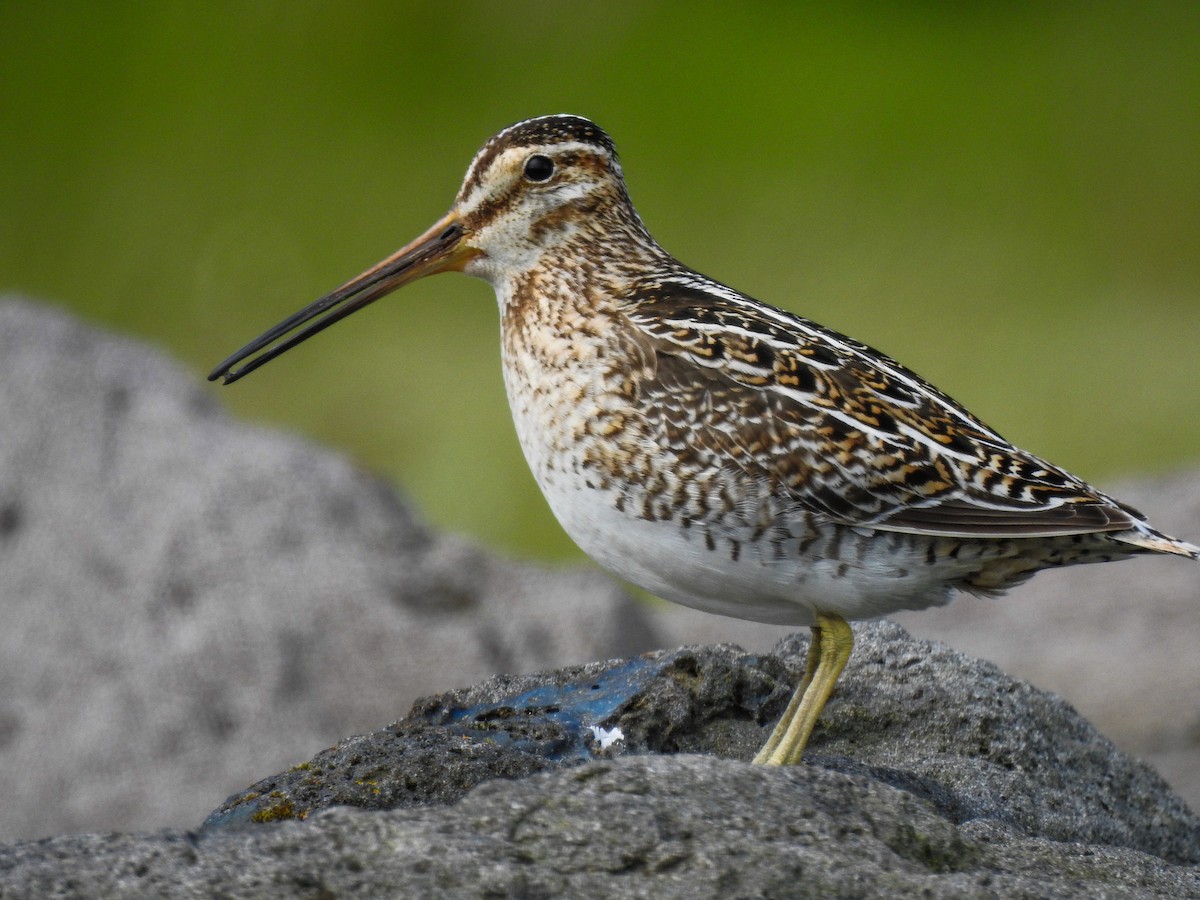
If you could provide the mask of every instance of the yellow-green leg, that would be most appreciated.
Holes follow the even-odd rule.
[[[806,661],[805,674],[775,729],[752,762],[761,765],[793,765],[799,762],[816,722],[849,658],[853,648],[853,634],[848,623],[837,615],[817,614],[817,624],[811,627],[812,639]]]
[[[820,641],[822,629],[818,626],[813,626],[809,650],[806,656],[806,667],[803,676],[788,705],[768,739],[753,760],[753,764],[780,764],[772,758],[787,729],[787,724],[794,716],[813,679],[821,654]]]

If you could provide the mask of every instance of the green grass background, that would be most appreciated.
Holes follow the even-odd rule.
[[[1200,457],[1200,10],[1198,2],[734,4],[610,3],[602,5],[391,2],[3,3],[0,17],[0,287],[56,301],[95,322],[151,340],[183,360],[198,376],[261,331],[409,240],[445,211],[476,148],[499,127],[532,115],[569,110],[596,119],[615,136],[639,211],[665,247],[706,273],[880,347],[933,380],[1010,438],[1095,481],[1194,464]],[[451,275],[407,287],[231,388],[210,388],[241,417],[299,431],[346,451],[414,496],[431,520],[528,557],[568,558],[577,553],[556,527],[520,457],[501,384],[495,303],[486,284]]]

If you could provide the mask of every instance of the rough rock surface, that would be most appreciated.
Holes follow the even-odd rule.
[[[82,830],[181,826],[198,821],[218,798],[343,736],[394,719],[422,694],[507,671],[519,673],[657,647],[642,609],[599,571],[546,571],[500,561],[466,542],[430,532],[389,487],[335,454],[290,436],[237,423],[224,415],[200,381],[140,342],[104,333],[47,306],[11,299],[0,302],[0,599],[0,798],[0,840]]]
[[[1200,563],[1175,557],[1144,557],[1110,564],[1078,566],[1044,573],[1000,598],[988,599],[961,596],[947,607],[895,614],[892,618],[916,636],[942,641],[969,655],[994,662],[1007,672],[1067,699],[1121,749],[1149,761],[1194,808],[1200,809],[1200,610]],[[1195,543],[1200,541],[1200,470],[1110,486],[1113,495],[1148,514],[1155,525]],[[663,603],[651,612],[662,646],[723,641],[762,651],[774,646],[784,629],[718,617]]]
[[[785,897],[1060,898],[1186,898],[1200,896],[1198,871],[1123,848],[1051,843],[984,819],[954,825],[909,793],[856,776],[808,767],[767,770],[712,757],[630,757],[537,775],[523,782],[489,781],[455,806],[377,813],[341,808],[318,814],[306,823],[288,823],[245,833],[86,836],[0,849],[0,881],[6,896],[239,897],[464,897],[727,898]]]
[[[389,730],[350,741],[227,802],[200,833],[63,837],[0,848],[0,895],[152,896],[707,897],[813,896],[964,897],[1200,897],[1200,822],[1149,768],[1122,755],[1063,702],[941,646],[912,640],[896,625],[877,623],[862,628],[859,650],[817,731],[805,766],[767,770],[746,763],[785,700],[806,648],[802,637],[781,642],[778,657],[748,655],[730,647],[687,648],[523,678],[502,678],[418,703],[410,716]],[[592,725],[621,729],[623,741],[599,752]]]
[[[1174,860],[1200,863],[1200,822],[1152,769],[1125,756],[1062,700],[1011,678],[991,664],[967,658],[942,645],[912,640],[900,626],[880,621],[860,625],[856,650],[805,756],[810,763],[872,778],[921,796],[954,822],[985,817],[1051,840],[1129,847]],[[306,815],[316,808],[337,804],[383,807],[450,801],[497,770],[506,777],[521,777],[540,767],[588,759],[596,746],[591,726],[623,734],[622,752],[708,752],[749,760],[766,737],[765,728],[779,716],[803,667],[808,640],[793,634],[780,643],[775,655],[754,655],[726,646],[659,651],[630,660],[591,664],[542,675],[494,678],[473,688],[419,701],[408,717],[386,731],[348,740],[308,762],[234,796],[208,819],[208,825]]]
[[[1149,761],[1197,809],[1200,803],[1200,564],[1185,559],[1150,557],[1123,562],[1042,573],[1029,584],[994,602],[967,598],[931,615],[908,613],[895,618],[916,635],[946,642],[969,655],[992,660],[1007,672],[1063,696],[1122,749]],[[1112,486],[1113,495],[1148,514],[1157,526],[1200,544],[1200,472],[1193,470],[1168,477]]]

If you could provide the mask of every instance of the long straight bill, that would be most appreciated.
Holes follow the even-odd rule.
[[[222,379],[224,384],[230,384],[347,316],[406,284],[428,275],[460,269],[476,253],[463,242],[464,230],[456,215],[451,213],[439,221],[421,236],[389,257],[270,329],[220,363],[207,378],[211,381]]]

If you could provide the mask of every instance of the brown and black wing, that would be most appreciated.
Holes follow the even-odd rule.
[[[788,494],[807,509],[844,524],[935,535],[994,538],[1126,531],[1137,527],[1144,518],[1071,475],[1014,446],[916,374],[870,348],[792,314],[759,304],[721,285],[687,272],[641,287],[626,310],[630,324],[644,335],[657,357],[656,375],[640,389],[660,395],[655,402],[706,410],[701,416],[678,418],[677,429],[690,422],[688,440]]]

